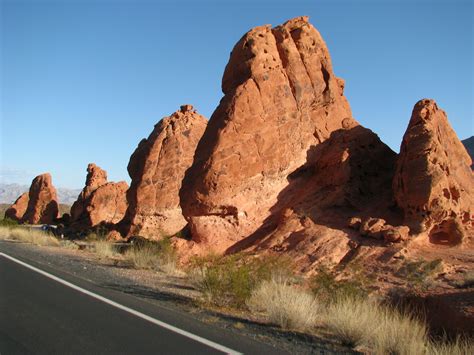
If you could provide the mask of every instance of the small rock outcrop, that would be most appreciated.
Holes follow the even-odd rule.
[[[118,223],[123,217],[127,208],[126,197],[126,193],[128,186],[126,182],[120,182],[116,183],[107,181],[107,172],[91,162],[87,168],[86,184],[71,208],[70,222],[74,229],[84,229],[96,226],[102,223],[113,224]]]
[[[84,213],[86,209],[86,204],[88,200],[94,191],[101,186],[107,184],[107,172],[96,165],[92,163],[89,163],[87,169],[87,173],[85,186],[81,192],[76,200],[71,207],[71,211],[70,215],[72,220],[75,221],[79,220]]]
[[[308,17],[298,17],[274,28],[269,25],[254,28],[244,35],[233,49],[222,79],[222,89],[225,95],[215,111],[197,148],[193,165],[186,174],[180,194],[183,213],[189,224],[193,240],[197,242],[206,241],[216,250],[221,250],[255,232],[271,214],[270,210],[277,202],[278,194],[289,185],[288,176],[307,161],[307,149],[326,140],[336,130],[353,128],[359,124],[352,118],[350,107],[343,93],[344,81],[335,76],[327,47],[320,34],[308,21]]]
[[[17,199],[5,212],[5,218],[8,218],[16,221],[19,222],[25,213],[28,206],[29,196],[28,192],[26,192],[21,195]]]
[[[52,183],[52,179],[50,173],[45,173],[34,178],[30,187],[28,197],[28,205],[26,210],[20,221],[21,223],[36,224],[52,224],[58,216],[59,206],[58,206],[56,190]]]
[[[128,171],[132,181],[127,196],[129,206],[121,227],[124,235],[139,235],[147,238],[158,239],[165,235],[172,235],[178,232],[186,225],[186,221],[183,217],[179,201],[179,192],[185,172],[192,164],[196,147],[207,125],[207,119],[195,111],[191,105],[182,105],[180,110],[163,119],[157,124],[148,138],[141,141],[129,160]]]
[[[431,242],[439,244],[457,244],[461,242],[465,230],[472,228],[474,208],[474,177],[470,167],[472,161],[465,148],[450,125],[444,111],[438,108],[434,100],[425,99],[418,102],[413,109],[412,116],[402,142],[393,184],[394,196],[397,204],[404,212],[405,223],[416,233],[427,232]]]

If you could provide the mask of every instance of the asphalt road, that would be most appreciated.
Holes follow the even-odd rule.
[[[256,340],[222,329],[214,328],[187,315],[148,303],[135,296],[111,290],[102,289],[93,284],[81,279],[75,279],[59,270],[45,270],[45,266],[39,267],[42,271],[59,278],[59,282],[51,278],[7,258],[0,250],[0,355],[17,354],[197,354],[232,353],[273,354],[280,353],[277,349]],[[35,267],[34,263],[28,260],[28,265]],[[61,282],[73,284],[76,289]]]

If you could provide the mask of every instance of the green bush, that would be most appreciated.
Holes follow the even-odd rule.
[[[411,261],[407,260],[399,269],[396,274],[399,277],[407,281],[411,286],[416,288],[423,287],[426,285],[428,278],[438,271],[442,269],[442,259],[435,259],[431,261],[421,260]]]
[[[176,253],[168,237],[156,242],[138,243],[129,248],[124,254],[125,258],[131,261],[134,267],[138,268],[158,270],[159,269],[163,269],[166,264],[167,269],[171,264],[176,265],[177,259]]]
[[[367,289],[365,280],[360,275],[356,275],[352,280],[336,280],[336,275],[323,268],[322,267],[316,275],[311,279],[311,289],[319,301],[329,303],[334,299],[347,298],[359,298],[366,297],[369,292]]]
[[[275,276],[284,277],[291,274],[290,264],[287,258],[279,257],[253,258],[238,254],[222,257],[212,256],[196,258],[191,262],[191,275],[196,286],[203,294],[207,302],[215,306],[236,308],[240,309],[246,307],[246,302],[258,284]]]
[[[19,223],[16,221],[9,218],[5,218],[1,220],[0,221],[0,226],[5,227],[13,227],[18,225]]]

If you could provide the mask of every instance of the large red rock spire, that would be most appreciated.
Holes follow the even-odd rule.
[[[393,184],[394,195],[397,203],[404,211],[405,223],[411,226],[414,232],[428,232],[431,242],[445,244],[457,244],[461,241],[466,230],[472,228],[474,209],[474,175],[470,168],[471,159],[463,145],[450,125],[445,112],[438,107],[434,100],[425,99],[419,101],[414,107],[412,116],[402,142]]]
[[[359,124],[353,119],[347,100],[343,95],[344,81],[335,76],[327,47],[317,30],[309,23],[307,17],[298,17],[272,29],[269,25],[255,28],[246,33],[233,49],[223,77],[222,88],[225,95],[212,116],[202,139],[198,145],[193,165],[186,175],[180,195],[183,212],[190,225],[193,241],[207,241],[217,249],[221,250],[254,232],[274,211],[269,210],[276,204],[278,195],[289,183],[289,175],[306,162],[309,148],[324,141],[336,130],[353,128]]]
[[[56,190],[52,183],[52,179],[50,173],[45,173],[34,178],[29,190],[29,199],[27,208],[21,220],[22,223],[37,224],[51,224],[58,216],[58,206]]]
[[[207,124],[207,119],[195,111],[191,105],[182,105],[180,110],[165,118],[158,123],[148,138],[141,141],[129,160],[128,171],[132,181],[127,196],[129,206],[125,217],[121,224],[122,232],[127,235],[139,235],[147,238],[158,239],[166,235],[175,234],[185,226],[186,222],[182,214],[179,202],[179,191],[185,171],[191,166],[197,144],[202,136]]]

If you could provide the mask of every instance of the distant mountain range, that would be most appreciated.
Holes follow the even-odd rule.
[[[9,184],[0,183],[0,203],[11,204],[23,193],[29,190],[29,185]],[[77,189],[57,188],[58,197],[59,203],[64,204],[71,205],[76,200],[78,196],[82,189]]]

